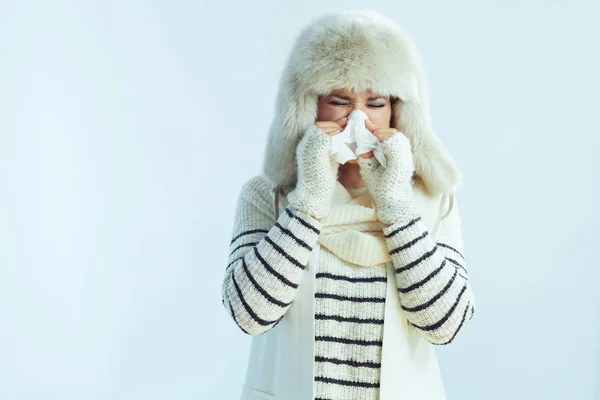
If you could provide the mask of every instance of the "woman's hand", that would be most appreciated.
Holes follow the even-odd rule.
[[[386,139],[399,132],[394,128],[378,128],[371,120],[365,120],[365,125],[373,134],[377,138],[379,142],[383,142]],[[361,157],[366,158],[370,158],[374,156],[373,151],[369,151],[371,152],[361,154]]]
[[[319,121],[309,128],[296,147],[297,179],[296,187],[288,195],[289,204],[319,220],[328,213],[335,188],[339,164],[331,154],[331,136],[341,132],[345,124],[344,119],[338,122],[332,121]]]
[[[368,119],[364,124],[380,141],[383,153],[387,161],[387,167],[382,167],[370,151],[358,159],[361,175],[368,189],[375,201],[379,220],[387,224],[391,224],[402,221],[409,222],[416,214],[412,189],[412,178],[414,171],[414,165],[410,141],[405,135],[392,128],[378,128]]]
[[[341,133],[347,124],[348,119],[349,118],[345,117],[337,121],[317,121],[314,126],[318,127],[322,131],[330,136],[333,136],[337,134]]]

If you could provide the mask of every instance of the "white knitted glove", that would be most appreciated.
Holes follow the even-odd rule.
[[[402,132],[398,132],[381,142],[382,150],[387,160],[387,168],[382,167],[375,157],[368,158],[358,157],[361,175],[376,204],[378,219],[385,224],[393,224],[399,222],[407,222],[414,218],[416,214],[412,184],[412,178],[414,171],[413,158],[409,139]]]
[[[299,210],[307,213],[315,218],[320,219],[328,214],[336,183],[339,164],[331,154],[331,137],[313,124],[306,132],[296,148],[297,176],[297,186],[287,195],[288,203]]]

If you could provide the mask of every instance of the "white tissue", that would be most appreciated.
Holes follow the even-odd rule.
[[[380,142],[364,124],[368,117],[362,110],[354,110],[348,117],[348,122],[343,132],[332,136],[332,150],[331,154],[335,154],[337,162],[344,164],[349,160],[356,159],[359,155],[373,151],[375,157],[383,167],[386,167],[386,160],[381,148]]]

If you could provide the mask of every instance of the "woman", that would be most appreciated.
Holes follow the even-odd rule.
[[[228,264],[222,288],[222,303],[241,331],[254,336],[242,398],[295,400],[322,399],[445,399],[433,345],[449,344],[465,327],[474,313],[474,299],[465,267],[459,212],[454,196],[461,174],[431,127],[424,71],[418,51],[400,27],[374,11],[353,11],[324,16],[308,25],[297,40],[282,77],[274,121],[269,134],[262,173],[245,182],[239,197]],[[387,162],[384,168],[370,152],[341,165],[332,154],[332,137],[344,130],[351,112],[359,109],[368,115],[365,125],[378,139]]]

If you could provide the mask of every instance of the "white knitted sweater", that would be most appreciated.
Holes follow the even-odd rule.
[[[417,215],[411,221],[377,228],[377,221],[366,221],[360,214],[370,210],[354,207],[359,213],[343,217],[357,223],[356,228],[366,232],[380,230],[380,236],[374,232],[373,240],[353,240],[352,231],[337,235],[320,235],[323,230],[336,231],[335,225],[329,226],[288,204],[279,217],[275,218],[270,188],[265,176],[255,176],[243,186],[238,201],[228,263],[222,287],[222,303],[242,331],[251,335],[259,335],[269,331],[284,317],[303,279],[311,251],[318,241],[322,245],[315,279],[314,391],[315,399],[379,399],[384,319],[388,276],[387,269],[391,266],[395,271],[395,281],[403,312],[412,328],[432,344],[449,344],[467,324],[474,312],[474,300],[466,271],[458,210],[456,204],[450,215],[441,222],[435,236],[431,235],[421,217]]]

